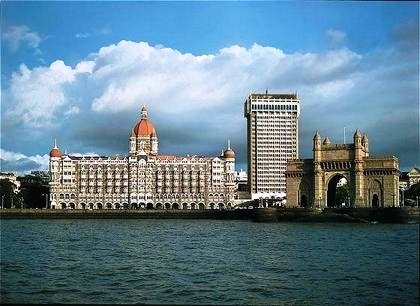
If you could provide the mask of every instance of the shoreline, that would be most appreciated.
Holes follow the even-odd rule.
[[[303,208],[265,208],[243,209],[221,210],[64,210],[42,209],[4,209],[0,210],[0,219],[114,219],[202,219],[225,220],[247,220],[255,222],[330,222],[363,223],[419,223],[420,213],[420,208],[402,208],[327,208],[323,209]]]

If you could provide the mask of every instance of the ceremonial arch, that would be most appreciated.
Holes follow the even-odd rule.
[[[357,130],[353,136],[353,144],[332,144],[327,136],[322,142],[318,131],[313,138],[313,159],[306,159],[292,160],[288,162],[286,174],[287,192],[287,207],[314,207],[318,208],[333,207],[388,207],[399,206],[399,173],[398,160],[395,156],[385,157],[373,157],[369,156],[368,138]]]

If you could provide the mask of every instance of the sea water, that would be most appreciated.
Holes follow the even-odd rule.
[[[1,220],[1,303],[88,303],[201,304],[265,304],[288,305],[363,305],[370,304],[419,305],[419,224],[355,224],[333,223],[253,223],[249,221],[179,220],[39,220]]]

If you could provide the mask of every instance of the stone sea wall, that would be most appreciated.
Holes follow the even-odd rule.
[[[308,208],[256,208],[254,209],[216,210],[62,210],[32,209],[6,209],[0,210],[0,219],[203,219],[226,220],[251,220],[257,222],[362,222],[369,223],[373,222],[386,223],[419,223],[419,208],[381,208],[377,209],[367,208],[346,208],[338,209],[330,208],[321,210]]]

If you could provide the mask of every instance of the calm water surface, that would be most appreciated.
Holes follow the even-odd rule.
[[[245,221],[168,220],[1,220],[1,303],[119,303],[200,304],[352,305],[383,304],[402,305],[418,305],[419,301],[419,225],[351,224],[256,223]]]

